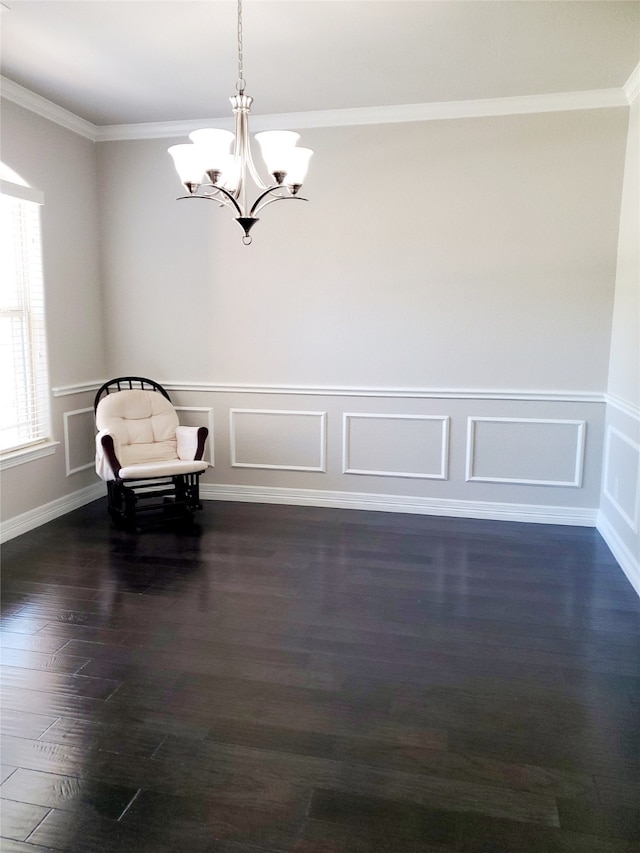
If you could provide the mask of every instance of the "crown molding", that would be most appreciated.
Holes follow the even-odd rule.
[[[628,79],[623,88],[626,97],[629,104],[632,104],[640,92],[640,64],[638,64]]]
[[[32,112],[92,141],[97,141],[97,133],[99,129],[93,124],[37,94],[4,77],[0,77],[0,96]]]
[[[632,74],[623,88],[617,88],[541,95],[369,107],[251,116],[252,131],[280,129],[286,127],[301,129],[416,122],[529,114],[620,107],[628,106],[638,94],[640,75],[640,65]],[[97,126],[4,77],[0,77],[0,93],[4,98],[95,142],[155,139],[163,139],[186,136],[197,127],[210,126],[233,129],[233,120],[229,116],[205,119]]]
[[[109,125],[96,127],[96,142],[139,140],[161,139],[185,137],[194,130],[204,127],[214,127],[234,131],[235,126],[233,116],[161,122],[154,122],[131,124]],[[282,129],[286,116],[281,116],[277,128],[275,123],[279,116],[255,116],[251,113],[251,133],[267,129]],[[267,127],[260,124],[264,119],[273,120],[272,125]]]
[[[629,106],[629,102],[623,88],[501,98],[370,107],[251,116],[252,132],[285,128],[302,129],[417,122],[580,110]],[[184,137],[198,127],[211,126],[233,129],[231,118],[217,118],[171,122],[96,127],[97,141],[110,141]]]

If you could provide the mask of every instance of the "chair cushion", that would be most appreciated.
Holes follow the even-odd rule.
[[[137,464],[155,463],[177,459],[176,438],[176,429],[179,423],[178,417],[171,402],[158,392],[146,390],[128,389],[104,396],[98,406],[96,414],[96,423],[98,430],[108,429],[116,437],[119,449],[119,458],[122,466]]]

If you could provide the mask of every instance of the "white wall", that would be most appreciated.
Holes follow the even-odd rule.
[[[640,101],[636,96],[630,115],[621,210],[608,388],[609,392],[606,423],[601,508],[598,526],[632,583],[640,595],[640,292]]]
[[[30,184],[45,193],[41,217],[50,383],[55,387],[95,381],[105,374],[102,299],[98,253],[99,241],[95,145],[88,140],[4,99],[2,103],[1,159]],[[2,477],[2,519],[10,519],[34,510],[41,517],[40,508],[52,502],[65,506],[65,498],[95,483],[95,475],[88,469],[68,475],[64,448],[66,411],[75,411],[91,405],[92,394],[85,393],[52,400],[53,438],[60,443],[52,455],[4,470]],[[72,417],[86,427],[92,428],[91,416],[79,415]]]

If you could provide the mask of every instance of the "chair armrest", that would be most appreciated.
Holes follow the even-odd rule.
[[[176,429],[177,453],[179,459],[184,460],[201,460],[203,457],[205,444],[208,434],[208,428],[202,427],[178,426]]]
[[[96,436],[96,471],[101,478],[106,481],[112,480],[118,477],[121,466],[117,456],[117,439],[109,430],[105,429],[100,431]]]

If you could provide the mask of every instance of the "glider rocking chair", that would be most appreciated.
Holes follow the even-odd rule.
[[[137,530],[146,522],[174,519],[192,522],[195,511],[202,508],[199,498],[199,478],[207,469],[208,463],[202,459],[208,431],[206,427],[180,426],[176,412],[165,389],[153,380],[140,377],[119,377],[104,384],[95,396],[94,406],[97,430],[96,443],[96,472],[108,484],[108,513],[116,523],[129,529]]]

